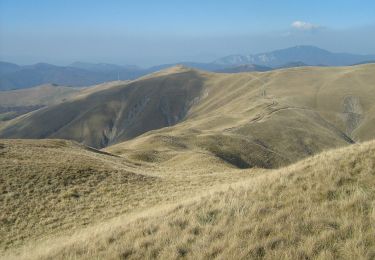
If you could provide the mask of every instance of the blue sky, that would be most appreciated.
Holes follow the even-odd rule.
[[[209,61],[225,55],[237,53],[255,53],[302,44],[316,45],[336,52],[375,53],[375,0],[312,0],[308,1],[278,0],[199,0],[184,1],[180,0],[135,0],[131,1],[109,0],[0,0],[0,59],[24,64],[42,61],[60,64],[67,64],[77,60],[91,62],[109,62],[123,64],[137,64],[142,66],[191,60],[196,61]]]

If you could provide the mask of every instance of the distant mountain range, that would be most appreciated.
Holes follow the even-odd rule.
[[[270,67],[253,64],[244,64],[242,65],[236,65],[217,70],[214,72],[223,73],[239,73],[243,72],[262,71],[269,71],[274,69]]]
[[[53,83],[66,86],[88,86],[110,81],[134,79],[147,74],[179,64],[198,69],[226,73],[232,73],[252,71],[265,71],[279,68],[305,66],[341,66],[373,62],[375,59],[375,55],[361,55],[342,53],[334,53],[312,46],[296,46],[290,48],[252,55],[231,55],[209,63],[183,62],[172,64],[164,64],[148,68],[142,68],[132,65],[123,66],[119,65],[103,63],[91,63],[77,62],[73,63],[68,66],[58,66],[45,63],[38,63],[33,65],[21,66],[12,63],[4,62],[0,62],[0,90],[22,89],[48,83]]]
[[[39,63],[34,65],[20,66],[15,64],[4,62],[0,62],[0,90],[22,89],[48,83],[53,83],[66,86],[87,86],[101,83],[109,81],[131,79],[141,76],[143,73],[138,69],[134,67],[124,67],[116,65],[106,64],[75,63],[69,66],[59,66],[43,63]]]
[[[312,46],[296,46],[289,48],[283,49],[270,52],[253,55],[232,55],[218,59],[213,63],[223,65],[231,65],[254,64],[272,67],[279,67],[292,62],[301,62],[309,65],[318,66],[324,65],[327,66],[340,66],[351,65],[375,59],[375,55],[362,55],[343,53],[333,53],[323,49]]]

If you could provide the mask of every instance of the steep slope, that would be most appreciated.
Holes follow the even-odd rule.
[[[375,123],[374,109],[375,89],[374,64],[339,68],[309,67],[296,68],[260,73],[218,74],[177,67],[154,73],[123,85],[110,87],[55,106],[49,107],[10,122],[0,130],[0,136],[10,138],[59,138],[72,139],[88,145],[100,148],[127,140],[143,134],[138,138],[108,149],[112,152],[125,155],[131,147],[130,157],[140,157],[144,155],[169,153],[168,157],[162,156],[167,164],[169,159],[177,159],[185,153],[208,153],[234,166],[242,168],[256,167],[271,168],[282,166],[329,148],[341,146],[360,140],[368,140],[375,137],[372,130]],[[161,161],[155,155],[153,160]]]
[[[176,205],[165,206],[142,212],[132,217],[125,216],[76,233],[76,235],[59,237],[40,243],[33,243],[19,253],[9,253],[5,256],[10,259],[128,259],[169,259],[173,258],[200,259],[214,258],[225,259],[233,258],[238,259],[372,259],[375,255],[374,220],[375,186],[375,142],[366,143],[323,153],[285,168],[249,176],[247,181],[211,189],[208,195],[193,197],[189,200],[182,201]]]
[[[103,147],[109,144],[128,139],[150,130],[172,125],[183,119],[191,105],[195,102],[195,98],[199,97],[202,85],[199,73],[192,70],[182,69],[176,73],[149,77],[136,81],[95,92],[57,105],[46,108],[16,119],[2,131],[2,137],[43,138],[53,137],[58,138],[73,139],[95,147]]]

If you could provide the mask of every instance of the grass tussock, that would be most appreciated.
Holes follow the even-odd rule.
[[[359,145],[353,145],[346,148],[323,153],[283,169],[268,171],[220,190],[216,188],[209,194],[180,204],[171,208],[147,213],[128,221],[119,218],[116,224],[90,229],[76,236],[48,241],[48,246],[39,246],[23,254],[15,255],[20,258],[37,259],[175,259],[183,258],[192,259],[342,259],[373,259],[375,255],[375,190],[375,142],[371,142]]]

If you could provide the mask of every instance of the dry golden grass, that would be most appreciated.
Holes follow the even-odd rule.
[[[72,97],[78,93],[79,89],[71,87],[56,86],[49,84],[39,86],[35,87],[26,89],[13,90],[0,92],[0,106],[7,107],[25,106],[38,105],[49,105],[63,102],[64,100]]]
[[[100,91],[116,86],[122,85],[127,83],[129,81],[112,81],[88,87],[71,87],[61,86],[50,84],[45,84],[31,88],[14,90],[4,91],[0,91],[0,106],[5,107],[30,106],[37,105],[51,105],[60,103],[75,98],[81,98],[98,91]]]
[[[373,259],[375,255],[375,189],[375,141],[353,146],[342,149],[326,152],[279,170],[272,170],[249,176],[248,180],[218,188],[214,188],[206,195],[193,197],[177,204],[153,209],[130,216],[125,216],[82,231],[72,236],[52,239],[40,244],[32,244],[19,254],[7,254],[6,258],[29,259],[172,259],[182,258],[195,259],[331,259]]]
[[[281,167],[328,149],[342,147],[354,141],[373,140],[375,123],[374,119],[375,81],[374,64],[358,66],[333,68],[306,67],[264,72],[231,74],[199,73],[203,83],[201,94],[189,111],[185,120],[173,126],[148,132],[131,140],[108,147],[106,150],[122,156],[142,158],[141,154],[168,153],[168,157],[157,157],[158,163],[170,164],[172,158],[180,158],[184,152],[208,153],[235,167],[244,168],[254,167],[271,168]],[[146,155],[145,160],[149,159]]]
[[[0,238],[0,249],[5,249],[19,246],[27,242],[60,233],[70,232],[116,216],[123,213],[136,212],[151,206],[174,202],[203,189],[223,183],[233,182],[245,177],[249,173],[238,173],[223,165],[203,167],[204,163],[209,163],[209,159],[202,161],[201,166],[196,160],[196,167],[180,167],[180,170],[163,168],[128,160],[85,147],[73,142],[60,140],[0,140]]]

